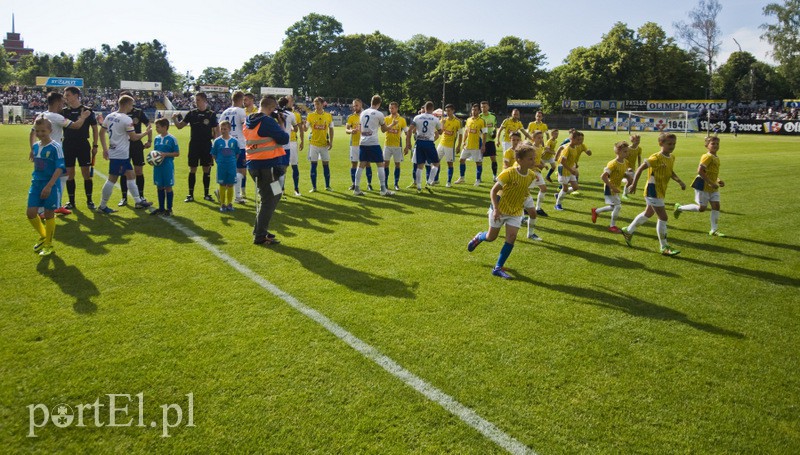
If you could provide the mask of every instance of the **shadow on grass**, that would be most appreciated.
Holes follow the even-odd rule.
[[[713,268],[717,268],[733,274],[745,277],[753,278],[760,281],[764,281],[779,285],[795,287],[796,288],[800,287],[800,278],[793,277],[765,271],[749,269],[739,266],[721,263],[704,261],[703,260],[682,256],[677,256],[676,259],[682,261],[705,267]]]
[[[533,280],[521,274],[515,270],[509,270],[517,280],[547,289],[554,290],[575,297],[579,303],[584,303],[596,306],[623,311],[633,316],[665,321],[672,321],[682,323],[698,330],[717,335],[740,339],[747,337],[743,334],[706,323],[691,320],[685,313],[660,305],[642,300],[630,295],[602,287],[598,289],[591,289],[575,286],[556,284],[549,284]]]
[[[542,247],[552,251],[583,259],[590,262],[607,266],[622,268],[628,270],[641,270],[665,277],[670,278],[679,278],[679,275],[666,270],[662,270],[650,268],[644,263],[638,262],[619,256],[602,255],[589,252],[585,250],[570,247],[565,245],[551,244],[546,242],[542,242]],[[619,248],[626,248],[624,242],[619,244]],[[594,237],[582,234],[575,234],[579,236]]]
[[[416,295],[414,291],[418,283],[409,285],[399,280],[389,278],[358,270],[338,264],[319,252],[297,248],[281,244],[269,249],[273,252],[291,257],[298,261],[305,269],[325,279],[346,287],[355,292],[377,296],[388,296],[405,299],[413,299]]]
[[[73,305],[73,309],[76,313],[83,314],[90,314],[97,312],[97,306],[92,302],[91,298],[100,295],[99,289],[93,282],[86,278],[79,268],[73,265],[68,265],[59,257],[55,253],[42,259],[37,266],[37,272],[50,279],[59,286],[63,293],[71,296],[76,299]]]

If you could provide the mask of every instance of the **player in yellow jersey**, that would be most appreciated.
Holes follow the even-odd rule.
[[[506,279],[513,279],[503,268],[506,261],[512,252],[521,223],[525,201],[530,197],[529,187],[536,177],[533,171],[535,158],[533,146],[529,144],[521,144],[516,151],[515,160],[518,166],[513,166],[502,171],[490,192],[491,204],[489,211],[489,229],[478,233],[468,244],[467,248],[471,253],[483,241],[492,242],[497,238],[501,227],[506,224],[505,241],[495,266],[492,271],[493,275]],[[499,193],[502,189],[502,199]]]
[[[404,153],[402,139],[402,135],[408,132],[408,127],[405,118],[398,114],[399,105],[396,101],[389,102],[389,110],[390,114],[386,119],[386,123],[395,125],[387,130],[384,136],[384,148],[383,152],[388,182],[388,171],[392,158],[394,161],[395,166],[394,173],[394,187],[395,191],[399,191],[399,182]]]
[[[625,141],[615,143],[614,148],[616,158],[608,163],[604,169],[601,179],[604,183],[604,197],[607,205],[603,207],[591,209],[591,214],[592,222],[596,223],[599,214],[607,211],[611,211],[611,217],[609,231],[613,233],[620,233],[621,231],[616,225],[617,218],[621,209],[621,202],[620,198],[621,188],[624,182],[623,178],[627,169],[628,163],[626,159],[628,154],[629,146]]]
[[[360,116],[363,109],[363,102],[357,98],[352,101],[352,109],[353,113],[347,118],[346,125],[346,134],[350,135],[350,149],[349,153],[351,164],[351,180],[352,184],[349,190],[355,190],[355,176],[360,160],[360,149],[359,145],[361,136],[360,131]],[[368,162],[365,171],[368,183],[368,189],[372,192],[372,169]]]
[[[575,191],[580,190],[577,179],[579,174],[578,169],[578,162],[581,154],[584,153],[591,156],[591,151],[584,143],[584,134],[579,131],[573,131],[570,135],[569,142],[564,145],[560,152],[560,166],[558,167],[559,181],[561,188],[557,196],[555,208],[558,212],[564,210],[562,204],[563,197],[569,192],[569,188]]]
[[[719,173],[720,161],[717,155],[720,145],[720,137],[710,136],[705,138],[705,145],[707,153],[702,156],[698,168],[698,174],[691,185],[695,191],[695,204],[685,205],[675,204],[674,216],[677,219],[683,211],[696,212],[704,212],[710,202],[711,208],[711,229],[708,234],[712,236],[726,237],[718,229],[718,222],[720,214],[720,201],[719,188],[724,187],[726,183],[719,179]]]
[[[533,134],[533,144],[536,151],[536,157],[534,171],[536,175],[536,179],[533,183],[531,189],[535,186],[539,189],[536,200],[535,207],[535,215],[531,215],[535,221],[536,215],[540,215],[546,217],[550,216],[542,209],[542,203],[546,195],[547,187],[544,179],[541,174],[541,172],[544,168],[544,162],[542,158],[546,152],[546,147],[544,143],[544,132],[536,130]],[[534,207],[528,207],[529,209]]]
[[[684,191],[686,186],[673,170],[675,158],[672,154],[675,148],[677,139],[674,133],[661,133],[658,140],[661,150],[657,153],[652,155],[638,167],[629,189],[630,193],[635,192],[638,181],[644,170],[648,170],[647,184],[644,193],[647,205],[645,211],[636,216],[630,225],[621,230],[626,242],[630,247],[632,237],[637,227],[647,221],[654,214],[658,215],[657,228],[657,233],[662,254],[668,256],[675,256],[680,252],[667,244],[667,223],[668,217],[664,201],[667,186],[670,179],[675,180]]]
[[[559,129],[554,129],[550,131],[550,139],[546,141],[545,148],[545,153],[543,154],[542,161],[549,166],[549,170],[545,179],[549,182],[554,183],[551,177],[557,166],[556,162],[560,159],[556,155],[559,146],[557,144],[559,133]]]
[[[627,191],[629,182],[632,182],[635,170],[641,165],[641,160],[642,150],[640,143],[641,138],[638,134],[634,134],[629,137],[631,142],[626,160],[628,167],[625,175],[626,179],[623,179],[624,186],[623,188],[622,199],[627,200],[629,199]]]
[[[310,176],[312,184],[312,188],[309,192],[316,192],[317,172],[318,161],[322,160],[326,191],[332,191],[330,184],[330,169],[329,165],[330,157],[330,151],[332,147],[334,132],[332,115],[324,110],[324,99],[320,97],[316,97],[313,101],[315,110],[307,115],[307,122],[312,131],[311,135],[308,158],[311,163],[311,167]]]
[[[515,166],[516,162],[516,149],[520,146],[521,142],[521,136],[520,131],[516,131],[510,134],[510,147],[505,150],[503,156],[503,168],[504,170],[509,168]]]
[[[475,186],[479,186],[481,183],[482,165],[483,155],[487,138],[485,122],[479,117],[480,109],[479,104],[473,102],[471,110],[471,117],[465,122],[464,133],[464,139],[462,143],[462,150],[460,156],[460,176],[455,183],[458,184],[464,183],[464,177],[466,170],[466,159],[472,159],[476,164],[476,177]]]
[[[497,138],[502,138],[502,145],[504,151],[511,148],[511,133],[518,132],[525,135],[530,141],[532,138],[524,128],[524,126],[520,119],[520,111],[516,108],[512,110],[511,117],[504,119],[497,131]]]
[[[448,166],[448,175],[446,187],[451,187],[453,173],[454,151],[460,149],[461,145],[462,137],[460,133],[461,127],[461,121],[455,115],[455,106],[448,103],[445,107],[446,116],[442,121],[443,130],[439,144],[437,148],[438,155],[440,160],[445,159]]]
[[[247,116],[259,112],[259,107],[255,105],[255,97],[253,93],[248,92],[244,94],[243,104],[245,112]]]
[[[537,111],[535,115],[535,121],[529,123],[527,130],[531,135],[536,131],[542,131],[547,137],[549,139],[548,127],[546,123],[543,122],[543,111]]]

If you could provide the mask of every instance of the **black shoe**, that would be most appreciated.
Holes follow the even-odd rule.
[[[89,200],[88,202],[87,200],[87,208],[89,208],[91,210],[95,210],[96,208],[95,203],[93,201]]]
[[[204,200],[213,202],[214,200],[212,196],[208,194],[207,193],[204,197]]]
[[[194,202],[193,194],[192,196],[191,194],[185,197],[184,202]]]
[[[74,203],[70,202],[68,202],[68,203],[64,205],[64,209],[65,208],[69,210],[74,210],[75,208],[75,207]]]
[[[545,217],[546,217],[550,216],[542,209],[537,209],[539,210],[536,210],[537,215]]]
[[[172,216],[173,214],[172,210],[165,210],[163,214],[163,216],[168,217]]]
[[[127,204],[127,197],[123,197],[118,204],[119,207],[126,206]]]
[[[149,214],[152,215],[156,216],[159,215],[163,215],[165,212],[165,210],[160,208],[155,210],[154,210]]]

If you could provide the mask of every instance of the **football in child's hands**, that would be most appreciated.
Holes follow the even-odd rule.
[[[147,155],[146,159],[147,163],[153,166],[158,166],[162,164],[164,158],[163,156],[159,151],[153,150]]]

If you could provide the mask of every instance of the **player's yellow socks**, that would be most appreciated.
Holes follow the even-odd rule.
[[[52,241],[54,234],[55,228],[56,226],[55,217],[45,220],[45,246],[52,246]]]
[[[35,218],[29,218],[29,221],[35,230],[39,233],[40,237],[44,238],[46,235],[45,228],[41,221],[41,219],[37,216],[33,217]]]
[[[228,205],[232,205],[234,196],[234,189],[231,185],[226,187],[227,197],[227,203]]]

